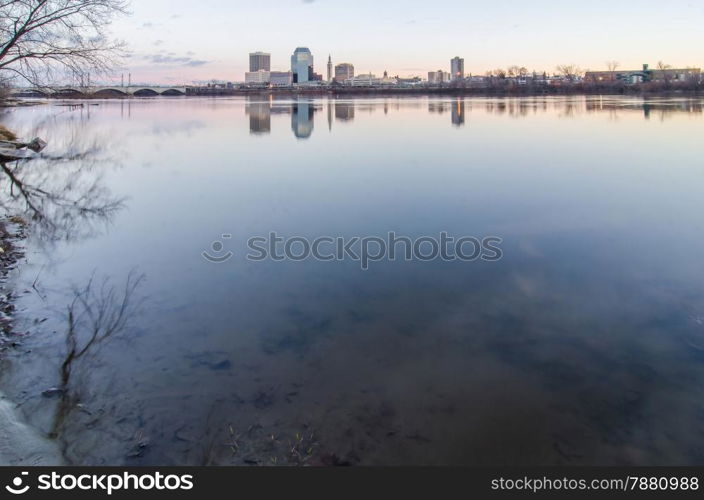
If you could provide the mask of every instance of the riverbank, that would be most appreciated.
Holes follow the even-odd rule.
[[[13,141],[17,140],[17,136],[11,131],[9,130],[5,127],[1,125],[0,126],[0,141]]]
[[[0,108],[26,107],[40,105],[45,103],[38,101],[28,101],[21,98],[12,98],[10,99],[0,99]],[[4,129],[4,127],[0,126],[0,129]]]
[[[56,442],[49,439],[27,424],[22,413],[14,402],[7,399],[4,393],[0,392],[0,466],[58,466],[64,463],[60,450]],[[10,281],[10,274],[24,256],[22,243],[26,237],[27,223],[21,217],[5,214],[0,220],[0,361],[4,358],[6,352],[21,345],[20,337],[14,327],[14,320],[16,292]],[[0,124],[0,141],[17,141],[17,135]],[[23,106],[23,102],[13,101],[1,102],[2,107]]]
[[[0,352],[3,352],[13,344],[13,329],[12,318],[14,310],[13,291],[8,282],[8,276],[11,270],[15,268],[18,262],[24,255],[23,251],[18,243],[25,239],[25,229],[26,225],[23,220],[15,217],[0,220]]]
[[[58,466],[64,463],[58,444],[42,435],[27,424],[17,405],[0,392],[0,466]],[[0,220],[0,359],[4,357],[4,353],[19,346],[19,339],[14,329],[13,320],[15,309],[13,288],[8,282],[8,275],[17,265],[24,255],[20,243],[25,237],[26,222],[16,217]]]

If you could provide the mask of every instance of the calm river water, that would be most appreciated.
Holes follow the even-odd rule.
[[[704,464],[704,117],[702,100],[601,97],[502,99],[272,99],[265,98],[169,99],[63,102],[4,111],[0,122],[27,139],[38,135],[50,141],[44,157],[17,170],[34,208],[4,178],[3,195],[28,220],[34,215],[24,261],[11,277],[17,292],[19,343],[3,360],[0,386],[34,426],[57,437],[69,462],[83,464]],[[247,239],[275,232],[283,237],[385,237],[390,231],[410,238],[450,236],[501,237],[501,261],[380,260],[363,271],[355,260],[248,261]],[[61,384],[60,368],[67,350],[67,308],[93,277],[93,292],[85,301],[96,316],[102,303],[110,316],[130,273],[145,277],[133,292],[127,320],[73,362],[66,393],[44,392]],[[92,333],[85,314],[76,332],[83,346]],[[208,262],[202,252],[218,257],[234,254],[222,264]]]

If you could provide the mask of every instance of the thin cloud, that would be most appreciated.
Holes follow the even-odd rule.
[[[160,53],[156,54],[147,54],[140,57],[152,64],[159,65],[169,65],[173,66],[178,65],[190,67],[197,67],[209,64],[211,61],[196,59],[190,56],[178,56],[173,53]]]

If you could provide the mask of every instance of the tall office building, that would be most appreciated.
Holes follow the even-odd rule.
[[[355,76],[354,69],[354,65],[347,63],[343,63],[335,66],[335,81],[343,85],[347,80],[351,79]]]
[[[327,82],[330,83],[332,82],[333,74],[333,65],[331,57],[331,55],[329,55],[329,57],[327,65]]]
[[[464,79],[465,75],[464,64],[464,58],[456,57],[451,60],[451,75],[452,81],[460,80]]]
[[[313,69],[314,59],[309,49],[304,47],[297,47],[291,58],[291,70],[293,74],[294,83],[304,83],[308,82],[313,74]]]
[[[250,72],[265,71],[271,71],[271,66],[270,62],[271,56],[269,53],[259,52],[249,53],[249,62]]]

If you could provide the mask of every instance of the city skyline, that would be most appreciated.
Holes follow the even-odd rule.
[[[330,53],[335,64],[339,61],[354,64],[359,73],[421,76],[438,69],[448,70],[448,60],[458,54],[465,59],[465,74],[482,74],[497,67],[524,66],[530,70],[553,72],[558,64],[575,64],[586,70],[606,70],[606,61],[619,61],[621,68],[638,67],[645,61],[663,61],[676,67],[703,66],[698,49],[699,21],[704,13],[704,6],[683,0],[676,0],[664,7],[656,2],[623,2],[617,6],[598,0],[589,4],[566,2],[558,5],[540,0],[527,6],[520,2],[508,1],[499,6],[467,2],[446,1],[430,6],[414,1],[379,5],[363,0],[350,9],[332,1],[280,1],[274,6],[253,5],[237,1],[217,6],[196,6],[180,0],[169,2],[155,0],[148,4],[132,5],[132,16],[114,24],[113,35],[129,42],[130,55],[123,71],[132,73],[133,80],[166,84],[215,80],[240,82],[249,68],[247,54],[260,51],[271,54],[271,68],[285,70],[290,66],[291,52],[298,46],[307,47],[320,58],[315,72],[326,75],[325,61]],[[359,36],[340,36],[338,23],[344,21],[351,29],[359,31]],[[267,19],[266,28],[254,23],[251,19]]]

